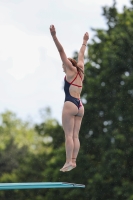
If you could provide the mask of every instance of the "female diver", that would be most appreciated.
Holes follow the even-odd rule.
[[[57,48],[61,58],[63,64],[62,65],[64,71],[66,75],[64,80],[64,84],[65,100],[62,113],[62,123],[63,129],[65,133],[65,139],[66,157],[66,161],[64,165],[60,170],[60,171],[64,172],[69,171],[76,167],[76,158],[77,158],[80,146],[79,137],[79,132],[82,120],[84,113],[84,107],[80,99],[80,95],[82,90],[82,82],[84,78],[84,54],[89,37],[88,32],[85,33],[83,37],[83,42],[78,55],[78,62],[75,60],[67,57],[63,48],[58,39],[57,40],[56,31],[54,25],[50,25],[50,31],[55,44]]]

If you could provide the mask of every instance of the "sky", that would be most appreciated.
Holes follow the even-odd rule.
[[[35,123],[39,123],[42,121],[41,114],[46,107],[50,107],[52,112],[51,117],[57,119],[61,125],[61,116],[64,99],[63,83],[65,74],[62,69],[62,63],[58,52],[50,34],[49,28],[51,24],[55,25],[57,36],[65,51],[68,57],[72,57],[74,52],[79,50],[82,44],[82,39],[85,32],[89,32],[90,38],[89,43],[95,34],[90,28],[106,28],[106,23],[104,18],[102,15],[102,6],[110,6],[113,4],[113,0],[68,0],[0,0],[0,113],[9,110],[17,114],[17,116],[23,120],[30,120]],[[124,5],[130,5],[129,0],[117,0],[117,7],[120,12]]]

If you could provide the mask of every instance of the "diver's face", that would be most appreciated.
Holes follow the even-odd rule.
[[[66,66],[65,68],[64,64],[62,64],[63,71],[66,72]]]

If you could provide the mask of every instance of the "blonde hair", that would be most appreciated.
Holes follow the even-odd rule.
[[[77,65],[77,61],[75,59],[69,58],[68,59],[72,64],[73,66],[77,68],[77,70],[82,72],[84,74],[83,70],[78,66]]]

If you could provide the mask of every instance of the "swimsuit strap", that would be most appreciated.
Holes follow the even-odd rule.
[[[72,84],[75,80],[77,77],[79,73],[78,72],[75,78],[74,78],[72,82],[69,83]]]
[[[69,84],[79,87],[83,87],[75,84],[72,83],[76,80],[76,79],[79,74],[80,77],[82,81],[81,74],[80,76],[79,71],[76,76],[72,81],[73,82],[69,82]],[[65,79],[66,81],[66,77],[65,75]]]
[[[80,76],[79,71],[76,76],[72,82],[69,84],[79,87],[83,87],[75,84],[73,84],[74,81],[77,77],[79,75],[82,81],[81,74]]]
[[[74,84],[70,84],[78,87],[83,87],[75,84]]]

